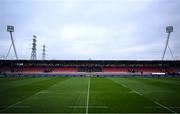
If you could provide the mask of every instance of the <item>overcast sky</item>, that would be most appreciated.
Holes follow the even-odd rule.
[[[136,60],[149,59],[147,60],[161,59],[167,36],[164,28],[168,25],[174,25],[174,31],[171,35],[169,44],[175,57],[180,57],[180,0],[0,0],[0,57],[5,56],[11,43],[10,36],[6,29],[7,25],[15,25],[15,31],[13,34],[15,41],[19,58],[22,59],[30,59],[32,39],[33,34],[37,36],[37,55],[38,59],[42,59],[42,47],[44,43],[47,47],[47,59],[71,59],[76,60],[81,59],[86,60],[90,58],[93,60],[98,59],[105,59]],[[9,58],[10,59],[15,58],[13,50],[12,49]],[[168,49],[167,51],[166,59],[172,59]]]

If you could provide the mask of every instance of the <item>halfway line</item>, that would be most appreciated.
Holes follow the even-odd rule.
[[[90,78],[89,76],[88,85],[87,97],[86,110],[86,114],[88,114],[89,101],[89,96],[90,84]]]

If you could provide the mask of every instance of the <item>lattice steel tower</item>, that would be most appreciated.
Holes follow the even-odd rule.
[[[47,46],[43,45],[43,49],[42,52],[43,50],[42,55],[42,60],[46,60],[46,47]]]
[[[31,60],[37,60],[36,51],[36,40],[37,42],[36,37],[37,36],[33,35],[33,39],[32,48],[31,56]]]

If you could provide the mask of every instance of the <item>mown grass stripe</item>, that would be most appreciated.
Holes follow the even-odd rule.
[[[32,83],[22,87],[18,87],[17,91],[19,92],[15,91],[16,89],[13,92],[13,90],[10,92],[15,93],[18,95],[16,100],[18,100],[17,102],[8,106],[1,110],[0,111],[1,112],[7,112],[5,111],[14,106],[15,106],[29,98],[30,98],[37,95],[40,91],[46,90],[46,89],[51,87],[67,79],[70,79],[68,78],[50,78],[47,80],[43,80],[39,82]],[[24,98],[19,98],[19,95],[22,95],[23,97]],[[24,93],[29,92],[29,91],[31,92],[25,95]]]
[[[147,97],[140,92],[135,90],[130,87],[129,87],[123,83],[123,84],[118,81],[119,82],[115,82],[114,80],[114,82],[123,86],[126,88],[127,88],[135,92],[135,93],[148,99],[157,105],[158,105],[167,110],[173,113],[178,113],[176,112],[175,111],[160,103],[148,97]],[[131,77],[130,79],[132,79]]]

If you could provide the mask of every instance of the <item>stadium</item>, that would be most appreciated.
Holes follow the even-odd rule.
[[[178,113],[179,111],[179,83],[180,61],[114,61],[97,60],[99,61],[91,60],[77,60],[79,61],[71,60],[0,60],[1,84],[1,96],[0,94],[1,102],[1,112],[12,113],[49,113],[47,112],[54,113]]]
[[[0,113],[55,113],[76,114],[105,113],[109,114],[118,113],[172,113],[176,114],[180,113],[180,60],[175,57],[179,55],[179,40],[171,42],[170,37],[178,37],[178,25],[175,24],[176,20],[172,18],[172,22],[167,19],[163,24],[159,21],[160,24],[152,27],[155,21],[153,16],[157,14],[157,17],[164,16],[162,11],[160,14],[161,8],[154,7],[157,2],[139,1],[125,1],[121,0],[109,1],[85,1],[78,0],[75,2],[70,0],[66,3],[65,1],[39,1],[37,2],[29,0],[28,2],[15,0],[10,2],[2,1],[3,7],[1,11],[3,19],[3,29],[0,33],[2,37],[0,47],[0,55],[4,55],[0,59]],[[128,28],[137,19],[125,14],[139,14],[143,17],[138,18],[140,21],[140,29],[142,26],[153,28],[153,31],[142,27],[142,34],[137,30],[132,27]],[[110,31],[107,31],[97,26],[87,26],[83,27],[79,21],[83,21],[83,19],[88,20],[88,24],[96,22],[95,25],[102,23]],[[161,3],[163,8],[174,11],[176,5],[170,4],[166,1],[157,1]],[[162,39],[152,38],[153,34],[157,35],[164,27],[166,39]],[[151,20],[148,15],[149,26],[143,16],[148,8],[150,8],[150,12],[154,12]],[[59,29],[59,20],[59,16],[63,16],[65,20],[62,25],[68,25],[65,29]],[[114,28],[124,23],[125,21],[127,28],[116,33]],[[29,36],[33,37],[30,50],[26,50],[28,44],[24,39]],[[37,26],[41,21],[46,25],[41,28]],[[77,26],[68,28],[70,22],[73,26],[74,19]],[[30,21],[26,28],[23,22],[28,20]],[[70,11],[72,18],[65,18]],[[43,42],[40,54],[38,46]],[[8,6],[15,7],[13,12]],[[114,18],[123,19],[122,23]],[[9,16],[15,16],[10,22]],[[27,56],[26,52],[30,53],[30,60]],[[90,19],[86,14],[93,15]],[[167,7],[166,2],[173,7]],[[138,47],[141,43],[146,46]],[[109,24],[104,16],[110,20]],[[35,31],[38,35],[32,35]],[[23,32],[17,34],[21,29]],[[134,31],[139,34],[135,36]],[[133,36],[134,40],[128,38]],[[38,9],[37,13],[33,8]],[[101,18],[100,22],[96,17]],[[52,26],[59,30],[52,29]],[[117,14],[122,16],[117,18]],[[81,19],[76,17],[76,15],[81,17]],[[162,45],[164,49],[159,49]],[[172,16],[176,15],[173,11]],[[46,38],[47,37],[57,37],[55,38]],[[37,57],[41,54],[42,58]],[[42,35],[44,38],[38,38]],[[61,5],[64,9],[59,8]],[[124,16],[128,17],[123,20]],[[156,8],[160,10],[152,10]],[[17,25],[17,33],[15,30]],[[175,35],[170,36],[174,32]],[[127,43],[131,45],[123,45]],[[62,58],[58,58],[59,54]],[[76,55],[78,59],[74,59]],[[146,40],[144,36],[148,37]],[[147,45],[152,43],[154,45]],[[22,27],[19,31],[18,28]],[[170,13],[165,15],[171,15]],[[164,43],[161,41],[167,41]],[[52,59],[57,57],[58,59]],[[84,14],[80,13],[87,12]],[[96,50],[101,49],[101,51]]]

